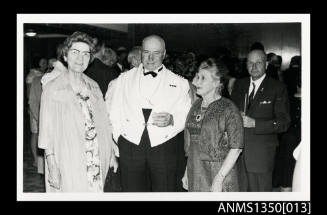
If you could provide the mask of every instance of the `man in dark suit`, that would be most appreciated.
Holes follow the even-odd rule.
[[[94,56],[95,58],[91,65],[89,65],[89,66],[85,72],[85,74],[98,83],[103,95],[103,97],[105,96],[108,86],[109,82],[118,77],[119,73],[115,70],[109,66],[104,63],[105,60],[107,56],[106,53],[106,49],[109,49],[103,44],[102,44],[97,47],[97,51],[95,55]]]
[[[240,177],[242,191],[272,191],[272,174],[274,163],[275,153],[278,142],[277,134],[286,131],[290,123],[288,94],[285,85],[278,81],[270,77],[266,76],[266,54],[261,50],[253,50],[248,54],[247,61],[247,67],[250,77],[244,78],[239,80],[235,83],[231,98],[242,112],[244,131],[244,150],[238,162],[239,172],[245,172],[245,175],[240,175]]]
[[[117,62],[113,65],[113,69],[114,69],[120,74],[128,70],[129,70],[129,65],[127,61],[128,52],[126,48],[124,47],[119,47],[116,52],[117,54]]]

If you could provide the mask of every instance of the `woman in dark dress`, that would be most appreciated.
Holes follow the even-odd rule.
[[[186,121],[185,134],[185,150],[188,157],[186,171],[183,180],[184,187],[189,191],[222,192],[236,192],[239,190],[238,181],[235,163],[244,146],[243,141],[243,125],[242,118],[239,111],[232,101],[221,96],[223,85],[227,72],[227,68],[221,61],[210,58],[200,64],[199,70],[194,79],[193,83],[196,87],[198,95],[202,97],[195,102],[190,110]]]

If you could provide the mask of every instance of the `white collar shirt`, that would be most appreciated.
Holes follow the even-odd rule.
[[[258,91],[259,88],[262,82],[266,76],[266,74],[263,75],[263,76],[258,79],[254,81],[253,80],[251,76],[250,79],[250,84],[248,93],[250,93],[247,95],[250,95],[252,91],[253,87],[253,84],[252,83],[256,84],[255,85],[255,91],[253,96],[255,96],[257,91]]]
[[[162,78],[162,71],[163,67],[162,65],[155,70],[152,72],[154,72],[158,75],[155,77],[154,78],[151,74],[145,75],[144,74],[145,73],[149,71],[145,69],[142,70],[143,74],[142,73],[140,76],[140,93],[143,99],[142,106],[144,108],[152,108],[151,101],[151,100],[153,96],[158,90],[160,81]]]
[[[119,63],[117,61],[117,66],[121,69],[119,70],[123,70],[123,66]]]

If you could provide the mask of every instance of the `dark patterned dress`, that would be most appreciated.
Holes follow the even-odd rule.
[[[85,118],[85,143],[86,165],[87,175],[88,187],[91,192],[103,192],[103,186],[101,169],[97,137],[97,133],[94,122],[92,106],[88,96],[80,93],[76,93],[77,97],[82,110],[82,112]]]
[[[201,108],[202,99],[198,99],[193,105],[188,116],[186,124],[186,130],[190,135],[186,143],[186,152],[188,156],[187,168],[188,180],[188,187],[189,191],[198,192],[202,191],[209,192],[214,178],[218,173],[228,153],[231,148],[243,148],[243,125],[242,118],[239,111],[232,101],[223,97],[211,103],[206,110]],[[223,184],[223,192],[235,192],[239,191],[239,187],[236,167],[235,165],[225,178]]]

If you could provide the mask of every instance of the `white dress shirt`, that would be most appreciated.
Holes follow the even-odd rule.
[[[160,85],[159,84],[159,83],[164,75],[161,75],[160,70],[158,73],[158,70],[163,68],[162,66],[157,69],[152,72],[154,72],[158,75],[155,77],[154,78],[151,74],[145,75],[141,75],[140,78],[140,93],[142,97],[142,108],[147,108],[152,109],[153,105],[153,103],[151,100],[156,93]],[[143,72],[144,73],[148,72],[148,70],[144,69]]]
[[[251,93],[253,88],[253,84],[252,83],[256,84],[255,85],[255,91],[253,97],[254,98],[256,94],[256,93],[258,90],[262,82],[266,76],[266,74],[263,75],[263,76],[258,79],[254,81],[253,80],[251,76],[250,81],[250,85],[248,93],[249,96]]]
[[[117,64],[118,68],[119,67],[121,71],[123,71],[123,67],[118,61]]]
[[[117,78],[116,85],[109,108],[109,117],[113,126],[113,139],[117,142],[120,135],[131,142],[137,145],[140,143],[141,137],[145,127],[147,126],[151,147],[159,145],[167,141],[175,136],[184,129],[187,114],[191,106],[191,99],[189,95],[189,85],[188,81],[170,71],[163,65],[163,68],[154,79],[151,74],[144,76],[143,63],[138,68],[134,68],[122,74]],[[160,127],[152,125],[153,121],[152,116],[153,112],[157,113],[162,112],[166,112],[173,115],[174,125],[170,125],[166,127]],[[147,125],[145,123],[142,108],[151,108],[152,111]]]

